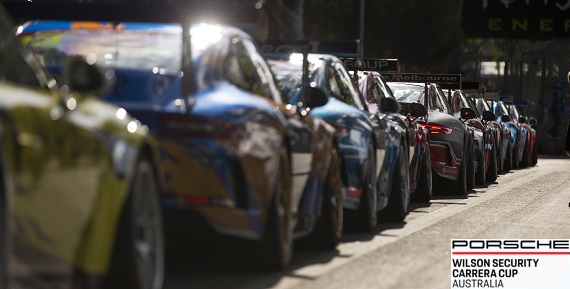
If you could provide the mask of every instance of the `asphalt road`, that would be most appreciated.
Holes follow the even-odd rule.
[[[536,167],[517,170],[499,176],[496,182],[477,187],[462,197],[435,196],[429,204],[412,204],[413,210],[403,223],[381,223],[373,233],[346,233],[336,252],[319,252],[296,248],[292,264],[288,271],[276,272],[265,269],[254,256],[255,245],[238,240],[202,240],[189,236],[169,241],[165,289],[212,288],[296,288],[336,288],[450,288],[450,239],[495,238],[570,239],[570,159],[564,156],[554,157],[540,156]]]

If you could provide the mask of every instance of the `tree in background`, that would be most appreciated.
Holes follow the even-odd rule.
[[[366,4],[364,49],[365,57],[380,57],[399,58],[404,70],[411,71],[439,73],[459,72],[461,66],[463,38],[461,27],[462,0],[453,1],[447,0],[365,0]],[[286,40],[356,40],[359,34],[359,0],[209,0],[206,2],[247,3],[262,3],[266,11],[267,37]],[[203,2],[206,0],[140,0],[147,2]],[[93,1],[129,1],[127,0],[89,0]]]
[[[268,37],[276,39],[299,40],[304,39],[304,23],[303,19],[305,4],[305,0],[267,0],[265,4],[268,16]]]
[[[399,58],[404,69],[408,71],[416,71],[438,73],[460,72],[461,68],[463,36],[461,28],[461,16],[462,2],[445,0],[398,0],[365,0],[365,57],[375,57]],[[264,0],[268,17],[269,37],[281,39],[342,40],[354,40],[358,38],[359,10],[360,0]]]
[[[461,16],[462,2],[445,0],[402,0],[398,1],[382,0],[376,0],[366,2],[366,18],[365,57],[380,57],[399,58],[402,65],[407,71],[429,72],[437,73],[459,72],[460,67],[463,38],[461,27]]]
[[[304,18],[305,22],[305,31],[307,38],[318,40],[355,40],[358,36],[358,23],[359,0],[338,0],[334,1],[326,0],[306,0],[306,6]]]

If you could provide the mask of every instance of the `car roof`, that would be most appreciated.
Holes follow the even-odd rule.
[[[29,21],[25,23],[18,28],[18,32],[25,34],[44,31],[60,31],[81,29],[92,30],[109,30],[113,29],[120,30],[136,30],[151,31],[171,33],[181,33],[181,24],[165,23],[153,23],[131,22],[96,22],[74,21],[62,21],[40,20],[38,21]],[[240,29],[229,25],[219,24],[194,23],[196,24],[189,24],[192,29],[207,26],[213,26],[220,27],[220,32],[223,37],[230,37],[239,35],[240,37],[251,38],[251,36]]]

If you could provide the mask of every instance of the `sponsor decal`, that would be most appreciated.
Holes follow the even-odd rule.
[[[357,55],[358,47],[358,41],[298,41],[293,40],[293,41],[270,39],[260,43],[260,47],[261,53],[265,55],[277,55],[275,54],[288,55],[294,53],[309,53],[330,54],[338,56],[350,57],[354,57]]]
[[[384,73],[382,74],[386,79],[386,81],[416,82],[423,83],[427,82],[434,83],[446,83],[461,84],[461,74],[433,74],[411,73],[400,73],[398,79],[398,74],[394,73]]]
[[[531,39],[541,38],[564,37],[570,36],[570,0],[544,0],[540,1],[518,0],[463,0],[462,27],[466,35],[470,37],[511,38],[524,38]]]
[[[570,280],[568,273],[570,269],[570,240],[566,239],[451,239],[451,288],[491,288],[524,289],[538,288],[545,289],[557,289],[570,288]]]
[[[349,70],[373,71],[382,72],[399,72],[399,59],[367,59],[345,58],[340,58]]]
[[[319,43],[317,41],[299,42],[281,42],[276,40],[271,42],[261,43],[260,48],[262,54],[286,54],[288,55],[294,53],[303,53],[304,51],[310,53],[314,52],[318,50]]]

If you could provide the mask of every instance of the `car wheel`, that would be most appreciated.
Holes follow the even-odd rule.
[[[8,241],[7,218],[8,213],[7,210],[4,182],[2,176],[2,170],[0,167],[0,288],[7,288],[8,281],[7,280],[8,256],[8,247],[7,245]],[[2,160],[0,155],[0,164]]]
[[[366,171],[366,177],[363,185],[363,189],[357,214],[355,227],[361,231],[370,232],[377,224],[377,214],[376,210],[377,206],[376,202],[377,186],[377,179],[375,175],[376,167],[373,144],[370,144],[368,150],[368,167]]]
[[[448,180],[452,182],[451,189],[451,194],[456,195],[464,195],[467,191],[467,185],[468,173],[469,169],[468,168],[468,164],[470,161],[470,157],[469,157],[471,150],[466,150],[464,154],[464,156],[460,166],[460,170],[458,178],[456,181]],[[475,174],[474,173],[471,169],[471,174]]]
[[[503,171],[504,170],[503,165],[506,163],[503,161],[502,154],[503,152],[502,147],[503,146],[499,145],[495,147],[495,154],[497,158],[497,175],[501,174]]]
[[[497,151],[494,146],[492,147],[489,164],[489,169],[487,172],[487,181],[492,182],[496,181],[498,174],[498,166],[497,155]]]
[[[525,146],[524,146],[522,158],[519,164],[520,169],[521,168],[525,168],[529,166],[529,146],[528,142],[525,142]]]
[[[291,198],[290,194],[291,188],[291,174],[290,170],[289,159],[285,148],[280,148],[279,169],[274,193],[266,225],[260,253],[265,262],[270,268],[281,269],[285,269],[291,261],[293,250],[293,234],[292,217]]]
[[[152,289],[162,288],[165,266],[164,235],[157,177],[151,164],[146,158],[141,158],[136,165],[129,193],[119,221],[110,272],[106,288],[129,288]]]
[[[512,169],[513,153],[512,145],[509,140],[509,145],[508,145],[506,154],[503,167],[503,172],[508,172]]]
[[[412,195],[412,202],[426,203],[430,201],[432,196],[433,183],[432,182],[431,158],[429,148],[428,148],[425,155],[423,164],[421,168],[420,174],[417,187],[415,191]]]
[[[477,151],[476,153],[474,145],[471,145],[471,152],[472,153],[468,154],[467,162],[466,179],[467,177],[466,184],[466,192],[467,190],[471,190],[474,188],[476,181],[476,177],[475,164],[474,160],[476,159]],[[464,165],[463,160],[462,162],[462,166]]]
[[[335,146],[331,153],[332,157],[324,187],[323,194],[321,214],[318,218],[314,231],[308,236],[306,242],[312,247],[316,249],[332,250],[335,249],[339,242],[343,231],[343,208],[344,196],[342,191],[343,187],[340,172],[340,157],[338,151]]]
[[[409,186],[409,173],[408,160],[405,148],[401,145],[399,150],[398,159],[394,169],[391,190],[387,207],[380,211],[378,216],[381,220],[402,222],[408,214],[408,210],[410,201]]]
[[[535,143],[533,148],[532,155],[532,161],[531,165],[534,166],[537,164],[538,157],[538,153],[536,147],[536,143]]]
[[[518,155],[518,150],[519,144],[518,140],[515,144],[515,148],[513,148],[512,161],[512,165],[511,169],[517,169],[519,168]]]
[[[502,147],[500,144],[494,147],[496,157],[497,169],[497,174],[500,174],[502,171],[503,173],[503,164],[502,153],[501,149]]]
[[[485,155],[484,151],[476,154],[480,157],[477,158],[478,160],[476,173],[475,178],[475,185],[484,185],[486,181],[486,172]]]

